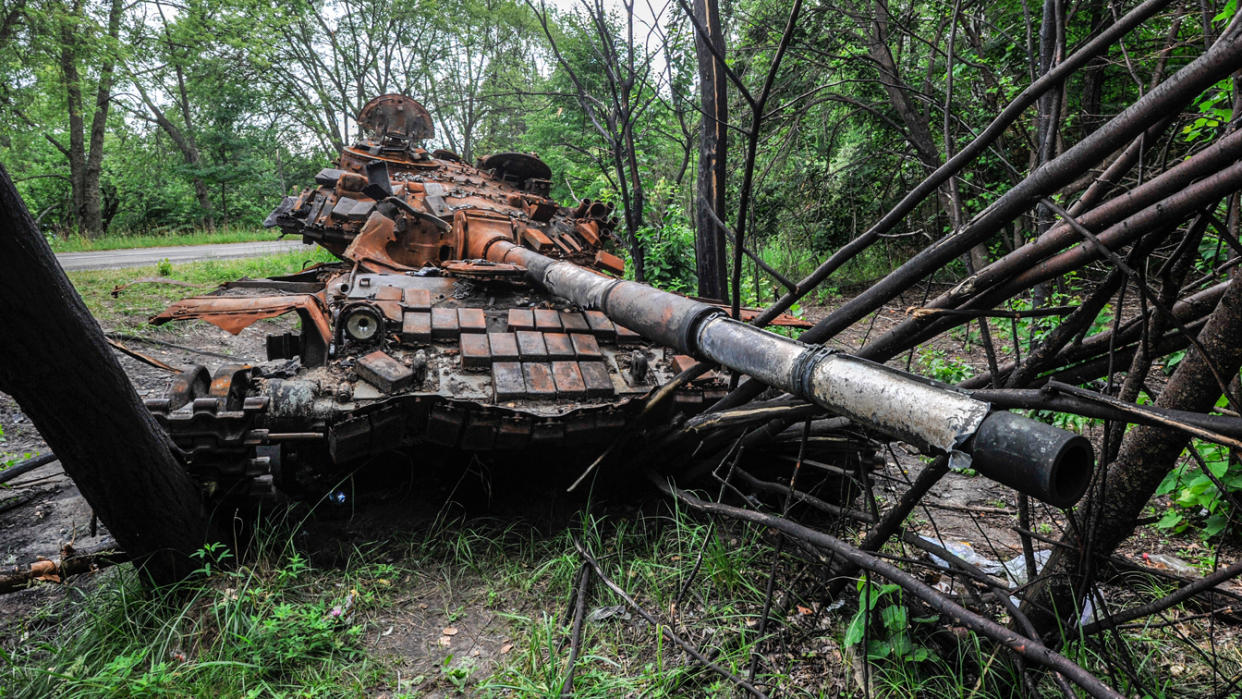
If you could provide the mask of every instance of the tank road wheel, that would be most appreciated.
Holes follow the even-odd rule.
[[[223,366],[217,370],[209,388],[208,395],[218,399],[219,411],[239,411],[243,408],[250,385],[250,369],[242,365],[234,364]]]
[[[227,502],[230,507],[246,507],[272,501],[274,494],[274,467],[279,469],[280,457],[279,448],[265,448],[267,430],[257,428],[270,401],[266,396],[248,396],[252,384],[249,368],[239,364],[222,366],[212,377],[203,366],[190,366],[175,376],[166,397],[144,401],[153,416],[171,439],[184,466],[202,489],[204,497],[216,507]]]
[[[207,395],[211,384],[211,378],[207,369],[201,365],[192,365],[184,368],[181,372],[174,376],[167,393],[168,405],[168,410],[176,410],[198,398]]]

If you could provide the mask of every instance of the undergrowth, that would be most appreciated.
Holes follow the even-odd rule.
[[[747,528],[723,533],[684,514],[618,519],[583,514],[579,526],[558,536],[545,561],[535,561],[531,571],[517,575],[550,592],[549,605],[536,615],[518,614],[508,616],[521,638],[521,652],[491,676],[481,680],[476,690],[483,695],[524,696],[559,696],[567,675],[566,631],[572,618],[558,612],[572,593],[580,562],[572,540],[575,535],[597,559],[605,574],[638,600],[639,604],[676,627],[691,626],[689,634],[700,651],[743,676],[758,635],[754,632],[765,592],[761,574],[768,563],[758,530]],[[645,622],[601,582],[596,582],[589,601],[581,654],[576,665],[574,694],[587,697],[638,696],[714,696],[727,693],[732,685],[725,679],[685,663],[684,652]],[[710,628],[710,637],[700,637]]]
[[[731,681],[694,663],[663,632],[670,629],[736,677],[746,677],[754,661],[756,683],[781,696],[862,696],[862,681],[875,696],[990,697],[1028,696],[1006,652],[939,617],[880,579],[864,579],[837,604],[824,605],[822,567],[808,564],[804,553],[775,549],[769,533],[759,527],[706,519],[665,507],[645,513],[583,514],[550,535],[524,523],[491,520],[443,521],[372,544],[358,544],[342,566],[316,566],[295,543],[302,526],[278,526],[260,534],[256,551],[239,563],[225,547],[208,546],[197,555],[203,576],[171,590],[145,591],[127,566],[68,587],[66,596],[30,617],[0,651],[0,697],[367,696],[559,697],[567,678],[572,606],[583,546],[611,579],[661,622],[656,629],[598,580],[587,597],[583,639],[575,669],[574,696],[721,697],[736,693]],[[429,599],[427,588],[470,588],[469,596],[493,611],[512,643],[503,656],[476,658],[417,637],[431,617],[453,623],[478,612],[467,604],[423,613],[430,616],[381,632],[417,599]],[[1183,662],[1198,684],[1206,680],[1190,658],[1169,651],[1177,645],[1171,629],[1125,629],[1140,682],[1111,677],[1122,692],[1165,696],[1169,669]],[[375,652],[371,640],[390,633],[405,634],[433,650],[420,674],[401,673],[398,659]],[[1108,677],[1110,656],[1085,638],[1065,649],[1071,658]],[[767,623],[762,622],[770,575],[776,571]],[[1043,681],[1039,694],[1056,696],[1056,686]]]
[[[258,554],[242,564],[228,567],[231,552],[220,546],[207,547],[198,554],[204,576],[172,588],[153,591],[143,589],[129,565],[101,576],[95,586],[69,586],[65,597],[26,620],[18,642],[4,650],[0,671],[0,695],[15,697],[66,697],[361,696],[379,680],[380,667],[368,659],[361,645],[364,615],[390,592],[374,568],[357,555],[344,570],[318,571],[293,547],[287,532],[270,532],[260,542]]]

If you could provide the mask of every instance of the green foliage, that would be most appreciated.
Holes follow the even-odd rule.
[[[1187,142],[1202,141],[1211,141],[1217,134],[1222,125],[1232,121],[1233,111],[1232,80],[1224,80],[1200,96],[1195,103],[1197,115],[1193,121],[1183,127],[1182,132]]]
[[[1200,465],[1197,460],[1185,460],[1167,474],[1157,490],[1157,495],[1169,495],[1171,504],[1157,523],[1156,527],[1178,533],[1191,529],[1196,530],[1202,538],[1209,539],[1229,530],[1236,530],[1239,514],[1233,503],[1242,492],[1242,465],[1226,446],[1194,440],[1191,448],[1196,449],[1204,461]],[[1217,483],[1226,488],[1223,494]]]
[[[651,223],[639,229],[637,238],[644,251],[645,281],[663,289],[686,293],[693,293],[696,282],[694,235],[684,211],[667,205],[677,195],[677,184],[667,179],[662,178],[649,184],[644,219]],[[633,265],[627,265],[627,271],[633,272]]]
[[[936,348],[920,347],[917,353],[917,360],[921,369],[920,373],[945,383],[955,384],[974,376],[974,369],[957,358],[949,358],[944,350]]]
[[[345,573],[345,588],[331,584],[341,573],[320,577],[285,538],[268,538],[258,559],[244,566],[218,567],[230,563],[231,553],[219,545],[205,547],[196,557],[203,561],[202,577],[177,588],[151,594],[141,589],[132,571],[115,571],[91,593],[69,587],[69,596],[44,612],[61,617],[63,623],[30,626],[27,641],[13,649],[0,669],[0,684],[14,697],[70,696],[165,697],[204,696],[322,696],[361,695],[372,680],[370,664],[361,654],[362,615],[380,601],[384,586],[373,585],[374,571],[356,560]]]
[[[694,262],[694,240],[692,232],[683,220],[672,220],[657,228],[646,226],[638,230],[638,238],[645,251],[645,274],[647,283],[666,290],[680,292],[693,292],[696,281]],[[627,272],[633,273],[633,265],[627,263]]]
[[[28,459],[34,456],[32,452],[27,452],[20,454],[10,454],[0,450],[0,472],[21,461]],[[7,440],[4,432],[3,425],[0,425],[0,445],[6,444]]]
[[[935,654],[927,648],[916,643],[912,635],[911,622],[930,623],[936,618],[910,618],[908,609],[902,602],[901,587],[895,584],[879,584],[862,577],[857,584],[859,592],[859,607],[846,629],[842,642],[845,647],[859,646],[866,640],[865,651],[868,660],[879,661],[886,660],[900,664],[909,663],[920,663],[934,658]]]
[[[584,514],[575,530],[583,545],[592,551],[607,575],[647,610],[660,610],[661,616],[672,609],[716,630],[699,648],[715,661],[743,674],[757,640],[743,630],[754,627],[762,610],[769,557],[759,529],[743,526],[727,530],[699,520],[684,511],[673,511],[656,516],[616,519]],[[596,584],[591,608],[608,609],[610,617],[587,623],[575,677],[575,696],[594,697],[635,696],[719,696],[729,692],[728,682],[684,664],[682,651],[635,617],[633,610],[601,584]],[[517,632],[513,657],[491,677],[480,679],[475,694],[491,696],[558,696],[564,683],[566,658],[565,629],[552,614],[526,612],[507,615]],[[572,542],[573,534],[567,533],[553,540],[502,557],[491,575],[552,592],[552,607],[559,607],[572,587],[581,561]],[[759,680],[774,683],[784,678],[760,672]],[[680,599],[681,590],[692,580],[693,592]],[[525,557],[533,554],[544,563],[523,564]]]
[[[694,286],[687,224],[694,200],[694,160],[699,122],[693,30],[674,6],[651,21],[640,14],[631,34],[617,11],[590,18],[581,8],[550,11],[546,35],[531,6],[517,0],[411,0],[266,4],[243,0],[194,0],[172,11],[141,3],[123,5],[119,37],[108,36],[108,1],[90,0],[70,5],[16,6],[15,23],[0,33],[0,155],[45,231],[60,235],[75,230],[65,149],[70,142],[69,95],[82,94],[87,124],[103,66],[115,66],[104,138],[99,190],[109,233],[184,235],[211,221],[218,228],[254,227],[282,196],[305,185],[357,132],[352,113],[369,98],[385,92],[406,91],[428,105],[438,133],[426,146],[454,149],[468,160],[500,150],[536,152],[552,167],[554,197],[566,203],[582,196],[642,209],[617,231],[634,262],[651,255],[649,278],[677,290]],[[881,78],[867,48],[875,24],[862,13],[804,13],[768,97],[760,130],[752,212],[725,212],[733,228],[746,215],[748,247],[790,278],[798,278],[884,213],[950,149],[959,149],[1029,82],[1030,52],[1014,28],[1028,20],[1018,5],[993,3],[968,7],[962,20],[979,31],[958,32],[952,52],[944,47],[943,8],[925,4],[906,9],[891,38],[897,76],[918,93],[915,125],[894,113],[889,80]],[[1127,53],[1119,46],[1067,80],[1060,137],[1067,147],[1134,100],[1157,61],[1181,66],[1201,49],[1202,23],[1182,22],[1174,47],[1161,54],[1172,20],[1166,13],[1137,28]],[[725,13],[730,67],[753,96],[761,89],[788,8],[762,0],[745,0]],[[917,248],[946,234],[951,226],[942,202],[931,196],[895,234],[834,274],[819,301],[880,277]],[[987,208],[1021,175],[1013,165],[1031,162],[1031,138],[1007,138],[970,162],[957,179],[966,218]],[[1232,118],[1233,82],[1224,80],[1198,96],[1167,155],[1171,162],[1217,138]],[[729,202],[737,200],[748,105],[732,86]],[[618,168],[615,150],[600,132],[620,105],[634,109],[632,154]],[[1102,21],[1092,12],[1070,13],[1065,30],[1068,47],[1082,43]],[[613,103],[608,87],[632,61],[638,69],[627,104]],[[1217,0],[1202,9],[1218,31],[1236,12],[1236,0]],[[1017,220],[1014,229],[990,243],[995,254],[1031,235],[1029,220]],[[757,303],[781,291],[769,281],[753,282],[747,262],[745,296]],[[947,134],[934,106],[951,102],[954,114]],[[601,111],[592,116],[578,99],[578,84]],[[954,95],[947,95],[948,56],[953,56]],[[941,37],[941,43],[903,40],[906,35]],[[959,277],[961,267],[952,265],[937,276]],[[189,157],[181,141],[191,142],[198,157]],[[1023,339],[1038,339],[1039,321]],[[924,130],[932,143],[914,143]]]

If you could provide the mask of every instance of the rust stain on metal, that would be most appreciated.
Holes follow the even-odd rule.
[[[285,296],[256,297],[242,296],[211,296],[193,297],[176,302],[149,320],[152,324],[159,325],[172,321],[201,319],[235,335],[259,320],[275,317],[293,311],[301,310],[306,312],[320,336],[326,341],[330,339],[332,334],[327,315],[325,301],[317,294],[296,294]]]

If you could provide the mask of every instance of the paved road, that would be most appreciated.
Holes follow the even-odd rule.
[[[309,246],[303,246],[299,240],[276,240],[272,241],[214,244],[191,246],[172,246],[86,252],[58,253],[56,257],[64,270],[110,269],[154,265],[165,259],[175,264],[213,259],[232,259],[263,256],[302,249],[311,250]]]

